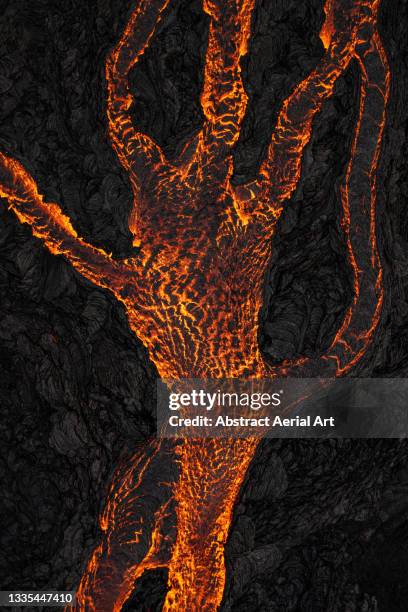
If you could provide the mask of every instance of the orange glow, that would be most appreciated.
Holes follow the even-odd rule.
[[[329,48],[333,34],[335,33],[334,17],[334,13],[333,8],[334,8],[334,4],[333,0],[327,0],[324,8],[325,14],[325,20],[323,24],[322,28],[320,32],[320,37],[324,46],[326,50]]]
[[[34,235],[53,253],[65,256],[82,275],[110,291],[125,305],[131,330],[143,341],[162,378],[256,378],[292,375],[342,376],[361,359],[370,344],[379,321],[383,299],[382,270],[376,242],[376,175],[391,82],[387,60],[377,30],[378,0],[326,0],[326,19],[320,33],[326,52],[316,67],[293,91],[283,103],[258,179],[235,188],[230,181],[233,169],[232,148],[238,139],[247,104],[240,66],[241,57],[247,52],[254,0],[204,0],[203,8],[210,18],[209,33],[201,102],[205,120],[200,132],[185,148],[179,159],[170,164],[157,143],[134,128],[130,111],[134,101],[128,87],[129,72],[147,48],[169,0],[139,0],[119,41],[106,61],[108,127],[111,143],[130,179],[134,199],[128,225],[141,255],[120,261],[80,239],[58,204],[44,202],[33,179],[20,163],[0,153],[0,192],[21,222],[30,224]],[[177,481],[168,485],[170,496],[148,523],[138,511],[145,491],[145,475],[163,449],[154,441],[134,456],[126,470],[117,472],[101,520],[102,540],[93,553],[79,587],[77,610],[120,610],[144,571],[157,567],[168,567],[168,588],[164,611],[211,611],[219,608],[225,585],[224,549],[236,497],[257,445],[257,440],[185,440],[181,440],[172,454],[180,469]],[[314,118],[353,59],[357,61],[361,74],[359,112],[342,192],[342,226],[353,276],[354,298],[327,354],[312,360],[304,358],[273,368],[264,360],[258,346],[258,315],[263,299],[263,278],[269,262],[275,226],[300,179],[303,150],[311,138]],[[170,546],[164,523],[170,512],[175,513],[175,533]]]

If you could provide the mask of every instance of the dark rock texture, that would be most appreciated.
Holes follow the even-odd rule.
[[[98,534],[97,520],[113,470],[148,436],[154,434],[155,372],[145,351],[129,329],[122,307],[107,293],[85,281],[62,258],[52,257],[3,204],[0,208],[0,320],[1,484],[0,589],[76,588]],[[223,609],[232,611],[367,612],[402,612],[407,609],[408,529],[408,446],[406,441],[307,441],[265,441],[259,448],[238,501],[226,553],[228,578]],[[125,24],[134,0],[65,0],[0,0],[0,148],[22,161],[48,199],[61,204],[82,236],[118,256],[130,255],[132,246],[126,222],[131,200],[130,187],[106,137],[104,60]],[[271,360],[318,354],[327,347],[350,300],[352,289],[344,242],[339,227],[339,185],[346,168],[356,114],[358,72],[353,64],[316,120],[311,143],[305,153],[301,181],[280,222],[265,293],[261,346]],[[379,244],[385,275],[385,305],[373,345],[356,370],[366,376],[405,376],[408,369],[408,170],[408,78],[408,0],[382,1],[381,32],[391,65],[392,91],[379,172],[378,208]],[[266,148],[281,101],[312,68],[324,51],[318,35],[323,18],[323,0],[256,0],[249,53],[242,64],[249,105],[235,153],[235,182],[252,177]],[[202,117],[199,101],[208,24],[199,0],[173,0],[154,40],[132,75],[137,123],[173,156],[199,127]],[[145,575],[125,609],[130,610],[159,610],[163,599],[166,575],[162,570]]]

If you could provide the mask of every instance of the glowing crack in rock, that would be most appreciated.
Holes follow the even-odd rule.
[[[0,153],[0,193],[21,222],[30,224],[32,231],[54,255],[63,255],[85,278],[112,292],[125,307],[130,327],[146,347],[162,378],[255,378],[294,375],[343,376],[360,360],[371,340],[379,320],[383,300],[382,269],[376,241],[376,175],[390,86],[389,68],[377,28],[379,0],[326,0],[321,39],[326,52],[315,68],[285,99],[257,179],[236,187],[230,182],[233,170],[232,148],[239,136],[248,101],[241,77],[240,60],[247,52],[254,0],[203,0],[203,8],[210,20],[201,103],[205,119],[198,135],[188,142],[178,159],[169,161],[154,140],[134,129],[131,112],[133,100],[128,84],[129,73],[146,49],[170,0],[138,0],[119,42],[105,61],[108,94],[107,117],[112,145],[131,182],[134,202],[128,223],[139,255],[119,261],[80,238],[58,204],[46,202],[23,164],[4,153]],[[257,445],[257,440],[195,440],[181,440],[171,451],[155,440],[139,451],[125,469],[117,473],[100,522],[102,538],[92,555],[80,585],[76,607],[80,610],[120,610],[143,571],[158,567],[168,567],[168,590],[163,610],[210,611],[220,607],[225,583],[224,546],[227,538],[235,500]],[[313,120],[354,58],[360,69],[360,101],[348,166],[341,192],[342,214],[341,221],[354,280],[354,297],[327,353],[315,359],[301,359],[272,367],[263,359],[258,346],[258,314],[262,304],[263,280],[270,259],[274,228],[300,177],[303,150],[312,136]],[[174,455],[180,474],[170,486],[168,500],[145,521],[141,509],[145,475],[162,452]],[[166,533],[167,516],[175,512],[175,532],[171,539]]]

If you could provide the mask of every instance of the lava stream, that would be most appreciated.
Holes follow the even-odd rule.
[[[376,236],[376,175],[389,93],[389,68],[377,29],[378,0],[327,0],[321,38],[326,52],[314,70],[296,87],[283,104],[257,179],[235,188],[230,181],[233,169],[232,148],[238,139],[247,103],[239,64],[248,47],[253,0],[203,0],[210,22],[201,102],[205,119],[200,133],[186,145],[179,158],[169,163],[160,147],[150,137],[135,130],[132,120],[133,99],[128,84],[129,72],[144,53],[170,0],[138,0],[123,34],[105,63],[108,94],[107,118],[112,145],[129,176],[134,198],[128,224],[139,255],[119,261],[80,238],[58,204],[46,202],[23,164],[4,153],[0,154],[0,192],[21,222],[26,223],[52,253],[64,256],[84,277],[109,290],[124,304],[131,329],[144,343],[162,378],[257,378],[290,375],[343,375],[363,357],[378,324],[383,300],[382,271]],[[257,440],[182,440],[172,448],[153,442],[116,473],[101,521],[102,540],[91,556],[79,588],[77,604],[78,610],[120,610],[145,569],[168,567],[168,590],[163,610],[209,611],[220,608],[225,584],[224,549],[236,497],[257,445]],[[258,346],[258,312],[262,305],[264,273],[269,263],[275,226],[300,177],[303,150],[311,138],[314,118],[353,58],[360,68],[360,106],[342,192],[342,225],[354,281],[354,298],[327,354],[313,360],[302,359],[273,368],[264,361]],[[178,476],[162,485],[159,473],[152,482],[155,464],[178,466]],[[145,501],[156,485],[160,505],[154,509]]]

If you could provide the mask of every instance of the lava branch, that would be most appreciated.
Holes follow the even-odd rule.
[[[57,204],[45,202],[43,197],[38,191],[36,183],[21,163],[0,152],[0,197],[7,199],[10,207],[21,223],[29,224],[34,236],[42,240],[52,254],[64,256],[80,274],[91,281],[112,291],[117,292],[121,290],[126,283],[126,278],[135,276],[131,262],[114,260],[111,256],[102,249],[94,247],[78,236],[69,219]]]
[[[129,87],[129,73],[145,51],[170,0],[138,0],[120,40],[105,63],[108,94],[107,116],[111,143],[129,177],[134,199],[128,225],[141,254],[120,262],[80,238],[59,205],[45,202],[24,165],[0,153],[0,192],[21,222],[30,224],[33,232],[53,254],[63,255],[84,277],[109,290],[125,305],[131,329],[142,339],[162,378],[235,378],[330,372],[341,376],[359,361],[367,349],[378,323],[383,299],[382,270],[376,240],[376,175],[389,93],[389,67],[377,30],[378,0],[327,0],[321,37],[326,52],[314,70],[293,91],[283,103],[258,179],[236,188],[229,182],[233,169],[232,148],[238,137],[248,101],[241,77],[240,60],[247,51],[253,0],[204,0],[203,7],[210,19],[203,92],[201,98],[205,120],[199,135],[188,143],[177,161],[169,162],[155,141],[135,129],[131,120],[133,100]],[[167,566],[169,587],[164,610],[215,610],[221,603],[225,583],[224,546],[228,533],[234,502],[258,442],[254,440],[182,440],[172,451],[172,460],[179,468],[178,478],[167,486],[167,496],[155,511],[147,505],[150,521],[146,517],[145,497],[154,485],[145,475],[156,465],[169,463],[169,450],[154,442],[117,474],[101,521],[102,539],[91,558],[80,585],[78,604],[80,610],[119,610],[144,570]],[[354,58],[360,69],[360,105],[349,162],[341,194],[342,214],[341,222],[354,279],[354,298],[327,354],[313,360],[303,359],[272,368],[264,361],[258,347],[258,313],[262,304],[263,278],[269,261],[274,227],[299,180],[303,152],[312,135],[313,119],[333,92],[334,85]],[[176,528],[170,553],[168,533]],[[175,516],[175,525],[168,524],[168,514]]]
[[[174,525],[167,524],[171,514],[169,510],[173,501],[169,484],[175,477],[168,446],[155,439],[147,447],[143,446],[128,462],[120,466],[114,476],[99,523],[100,529],[103,535],[101,542],[94,550],[89,560],[78,590],[76,603],[73,609],[97,612],[119,612],[133,590],[135,582],[146,571],[167,566],[170,554],[171,534]],[[158,461],[159,451],[162,459],[167,457],[167,462]]]
[[[347,312],[342,325],[338,331],[326,357],[335,361],[337,375],[342,375],[352,368],[361,358],[370,344],[379,321],[383,300],[383,272],[378,251],[376,229],[377,181],[377,170],[386,118],[386,109],[390,93],[390,72],[386,55],[377,30],[373,32],[372,39],[356,48],[355,55],[360,68],[361,78],[359,114],[351,154],[341,195],[343,214],[341,222],[347,239],[347,247],[354,278],[354,295],[352,304]]]

